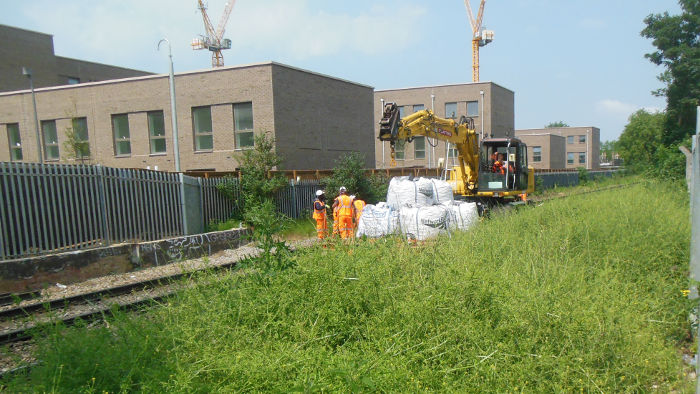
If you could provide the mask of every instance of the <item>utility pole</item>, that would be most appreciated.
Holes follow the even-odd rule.
[[[699,301],[697,284],[700,280],[700,147],[698,144],[700,141],[700,106],[696,108],[697,114],[696,133],[693,137],[692,164],[692,170],[691,183],[692,187],[690,195],[691,207],[691,234],[690,257],[690,287],[689,298]],[[696,362],[696,374],[700,374],[700,347],[695,354]],[[695,316],[696,322],[700,315],[700,307],[696,303]],[[696,385],[696,393],[700,393],[700,379],[698,379]],[[700,340],[700,325],[696,334],[696,341]]]
[[[33,104],[34,117],[35,125],[35,130],[37,142],[37,149],[39,161],[40,165],[44,163],[43,156],[42,143],[38,118],[36,101],[34,88],[33,83],[33,79],[31,70],[26,67],[22,67],[22,74],[28,77],[30,83],[30,87]]]
[[[382,169],[386,168],[385,167],[385,141],[382,141]],[[382,97],[380,100],[381,105],[380,112],[380,118],[383,117],[383,113],[385,100]]]
[[[181,172],[180,162],[178,130],[177,119],[175,90],[174,79],[174,72],[170,41],[165,38],[159,41],[158,46],[158,51],[162,42],[167,42],[169,50],[169,57],[170,61],[169,76],[170,98],[171,108],[171,117],[173,133],[173,146],[175,161],[175,172]]]

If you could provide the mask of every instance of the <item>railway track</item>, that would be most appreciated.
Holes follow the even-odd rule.
[[[0,324],[8,324],[22,319],[29,320],[25,324],[20,323],[15,327],[0,331],[0,345],[29,339],[32,335],[32,330],[40,324],[52,321],[60,320],[67,325],[72,325],[78,320],[91,321],[110,314],[115,304],[122,310],[134,310],[151,303],[164,299],[184,287],[177,282],[190,276],[193,272],[185,272],[177,274],[170,275],[148,280],[100,289],[92,292],[44,301],[39,301],[6,309],[0,310]],[[216,271],[229,270],[242,261],[252,256],[246,255],[239,259],[209,268]]]

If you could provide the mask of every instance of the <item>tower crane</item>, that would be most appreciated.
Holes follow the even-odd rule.
[[[197,6],[201,13],[203,18],[206,35],[202,35],[198,38],[193,39],[191,45],[195,50],[206,49],[212,52],[212,67],[222,67],[224,64],[223,56],[221,52],[222,50],[231,48],[231,40],[223,38],[225,27],[236,0],[229,0],[226,4],[223,14],[215,30],[207,13],[205,5],[202,0],[197,0]]]
[[[472,72],[473,82],[479,82],[479,47],[485,46],[493,40],[494,36],[494,32],[490,30],[482,30],[483,15],[485,2],[487,0],[481,0],[480,5],[476,19],[475,20],[469,0],[463,0],[467,9],[473,35],[472,38],[472,52],[473,74]]]

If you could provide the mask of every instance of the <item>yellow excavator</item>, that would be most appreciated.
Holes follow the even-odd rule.
[[[454,145],[458,153],[458,163],[450,172],[449,182],[452,183],[454,193],[466,199],[492,205],[526,200],[526,194],[534,192],[534,169],[527,166],[527,145],[516,138],[490,138],[479,141],[479,136],[474,127],[473,119],[462,116],[460,120],[438,118],[431,110],[420,110],[401,119],[398,106],[390,101],[383,107],[383,116],[380,122],[379,140],[390,142],[392,162],[395,156],[395,144],[399,141],[412,142],[415,137],[422,136],[445,141]]]

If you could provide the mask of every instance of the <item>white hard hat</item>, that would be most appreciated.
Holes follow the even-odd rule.
[[[357,197],[354,195],[350,195],[351,200],[352,199],[355,199]]]
[[[339,192],[342,193],[347,191],[346,187],[342,186],[339,188]]]
[[[316,196],[320,196],[324,194],[324,191],[322,190],[317,190],[316,192]]]

